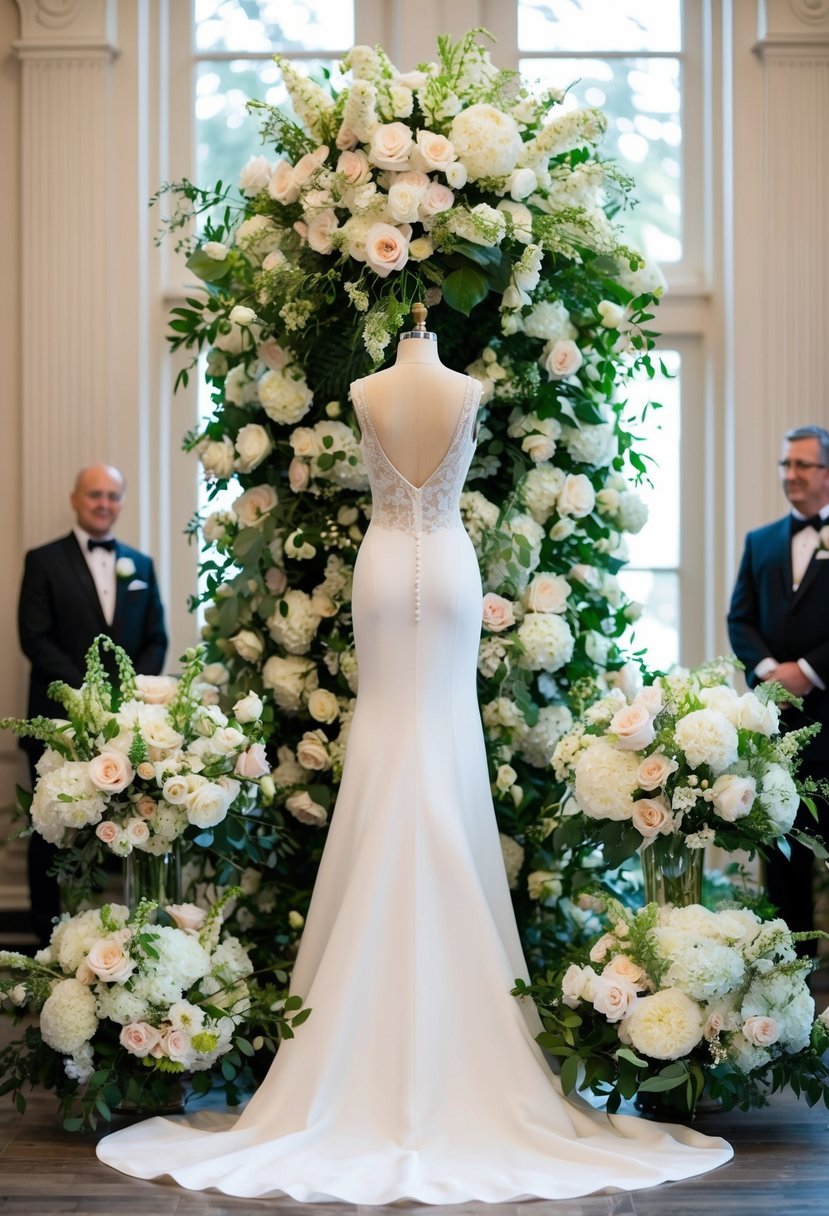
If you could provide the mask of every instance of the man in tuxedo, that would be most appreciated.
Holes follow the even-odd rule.
[[[803,700],[803,712],[787,707],[783,714],[784,730],[815,722],[821,723],[822,731],[809,742],[803,753],[799,775],[829,779],[829,550],[824,529],[829,525],[829,431],[819,426],[805,426],[786,432],[779,465],[782,487],[792,509],[786,517],[748,534],[727,620],[732,649],[745,666],[749,686],[772,679]],[[789,862],[775,848],[766,866],[769,896],[793,930],[813,929],[812,853],[794,842]],[[819,800],[820,820],[817,831],[829,839],[829,808]],[[795,826],[815,829],[813,818],[802,805]]]
[[[31,663],[28,715],[65,716],[64,708],[48,697],[47,688],[55,680],[79,687],[85,674],[85,654],[97,634],[107,634],[129,654],[139,674],[160,674],[167,649],[164,615],[152,559],[114,539],[113,530],[123,506],[125,483],[119,470],[100,463],[80,470],[70,500],[77,522],[69,534],[26,554],[19,604],[19,633],[21,648]],[[58,885],[48,874],[56,850],[35,832],[30,838],[28,867],[33,926],[41,941],[48,941],[52,920],[60,911]],[[44,746],[34,739],[20,741],[29,758],[33,786],[36,778],[35,766]]]

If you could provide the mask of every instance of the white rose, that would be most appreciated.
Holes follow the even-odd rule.
[[[252,472],[270,453],[273,449],[273,444],[267,431],[261,425],[251,423],[242,427],[236,437],[236,450],[238,454],[235,464],[237,471],[244,473]]]
[[[615,746],[623,750],[635,751],[645,747],[655,739],[655,731],[652,719],[645,706],[635,703],[620,708],[614,715],[609,724],[608,730],[616,736]]]
[[[497,770],[495,783],[497,791],[504,792],[509,790],[515,783],[517,779],[517,772],[510,764],[501,764]]]
[[[435,248],[434,243],[430,237],[423,236],[412,241],[409,246],[409,256],[414,261],[423,261],[430,257],[434,252]]]
[[[263,701],[256,692],[251,691],[243,698],[237,701],[233,707],[233,715],[240,724],[244,724],[259,720],[263,710]]]
[[[556,441],[552,437],[535,433],[526,436],[522,441],[522,449],[534,463],[541,464],[551,459],[556,449]]]
[[[271,177],[271,166],[264,156],[252,155],[245,164],[240,174],[239,181],[239,187],[247,197],[254,197],[267,187]]]
[[[213,827],[224,820],[231,801],[228,791],[217,783],[206,781],[190,793],[185,804],[186,815],[189,823],[201,829]]]
[[[562,979],[562,999],[564,1004],[571,1008],[576,1007],[582,999],[589,999],[589,993],[592,988],[592,982],[596,977],[591,967],[583,969],[573,963],[568,968]]]
[[[595,493],[591,482],[586,474],[568,474],[557,500],[557,509],[560,515],[581,518],[585,517],[592,512],[595,502]]]
[[[748,692],[738,698],[737,705],[736,724],[739,728],[760,733],[768,737],[779,732],[779,709],[773,702],[763,703],[754,693]]]
[[[387,205],[390,216],[395,223],[400,224],[414,223],[418,219],[420,203],[429,185],[429,179],[423,174],[410,172],[399,175],[388,190]]]
[[[733,823],[749,813],[756,797],[756,780],[751,777],[743,777],[732,774],[722,774],[715,782],[712,788],[714,810],[726,822]]]
[[[178,681],[175,677],[146,675],[138,674],[136,678],[136,698],[147,704],[166,704],[173,700],[178,690]]]
[[[264,644],[261,636],[252,630],[244,629],[237,634],[231,637],[230,641],[240,658],[248,662],[257,662],[262,656],[264,652]]]
[[[390,170],[408,170],[409,160],[413,145],[411,131],[406,124],[399,122],[380,125],[373,133],[368,155],[369,160],[379,168]]]
[[[94,757],[89,763],[88,768],[89,779],[96,788],[110,794],[116,794],[122,792],[134,779],[134,771],[128,759],[121,752],[114,750],[107,750]]]
[[[600,301],[597,308],[601,321],[602,327],[617,329],[624,323],[626,316],[626,312],[624,307],[612,301],[604,299]]]
[[[385,223],[375,223],[368,229],[365,239],[365,262],[381,278],[387,277],[391,272],[400,270],[405,266],[408,259],[408,242],[399,229]]]
[[[522,167],[514,170],[510,176],[508,186],[510,195],[513,200],[518,201],[525,199],[534,192],[538,184],[535,172],[530,167]]]
[[[217,261],[221,261],[225,259],[229,251],[227,246],[220,242],[211,241],[204,243],[201,247],[202,251],[210,258]]]

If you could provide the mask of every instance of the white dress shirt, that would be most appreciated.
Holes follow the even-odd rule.
[[[116,553],[99,547],[89,550],[87,542],[93,537],[76,524],[73,530],[92,576],[106,622],[110,626],[114,618],[116,591]],[[99,539],[110,540],[111,536]]]
[[[793,582],[793,590],[797,590],[819,545],[818,531],[811,526],[800,530],[791,537],[791,558]],[[825,684],[807,661],[801,658],[797,660],[798,666],[814,687],[824,690]],[[777,660],[769,656],[761,661],[754,669],[756,675],[762,679],[778,665]],[[824,523],[829,522],[829,504],[818,513]],[[794,508],[791,513],[797,519],[807,518]]]

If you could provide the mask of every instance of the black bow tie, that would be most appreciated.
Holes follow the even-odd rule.
[[[98,540],[90,538],[87,541],[87,549],[91,552],[98,548],[105,550],[109,552],[114,552],[116,547],[116,541],[113,539]]]

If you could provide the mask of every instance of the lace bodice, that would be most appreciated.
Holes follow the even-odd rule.
[[[481,387],[479,382],[469,377],[458,422],[447,452],[436,469],[420,487],[416,487],[401,474],[388,458],[375,431],[365,393],[365,380],[356,380],[350,388],[362,434],[361,446],[372,491],[372,522],[383,528],[414,534],[461,526],[458,503],[474,450],[472,422],[480,396]]]

